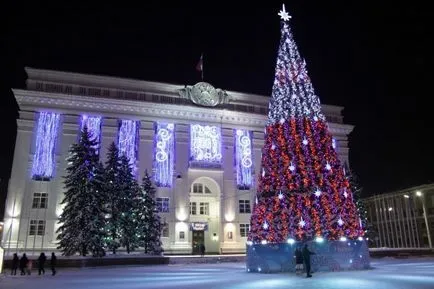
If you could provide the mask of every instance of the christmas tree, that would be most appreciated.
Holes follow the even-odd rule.
[[[90,133],[85,125],[80,135],[79,142],[71,146],[67,160],[68,165],[66,170],[67,174],[64,181],[66,192],[61,204],[65,206],[63,211],[59,219],[60,226],[57,231],[59,240],[58,249],[61,249],[64,255],[72,255],[78,253],[83,256],[87,255],[89,251],[95,256],[99,256],[104,255],[104,218],[105,214],[104,205],[103,178],[103,168],[99,160],[96,150],[97,145],[96,141],[90,139]]]
[[[155,199],[155,195],[156,191],[153,185],[150,177],[147,171],[145,171],[145,174],[142,180],[142,192],[143,190],[142,203],[143,203],[142,208],[144,208],[142,218],[142,227],[141,225],[143,235],[142,240],[142,247],[144,247],[144,252],[147,254],[158,255],[163,251],[160,236],[161,238],[161,232],[163,225],[159,216]]]
[[[282,19],[281,38],[275,71],[275,77],[269,106],[268,119],[265,130],[265,140],[262,154],[260,174],[248,241],[252,243],[281,243],[298,240],[337,240],[345,238],[356,238],[363,235],[363,231],[348,179],[345,176],[343,168],[332,145],[332,137],[329,132],[325,117],[321,111],[320,101],[314,90],[306,68],[306,63],[300,55],[288,22],[290,17],[284,8],[279,14]]]
[[[141,192],[140,188],[133,174],[129,159],[124,154],[120,158],[119,181],[119,192],[121,196],[120,201],[120,208],[121,212],[119,220],[120,245],[126,249],[128,254],[139,246],[139,236],[138,232],[140,229],[140,223],[138,222],[140,206],[138,202],[139,196]]]
[[[106,196],[105,204],[107,212],[105,228],[106,234],[106,246],[115,254],[120,245],[120,234],[119,230],[120,224],[121,207],[122,193],[119,182],[120,168],[119,152],[114,142],[112,142],[107,153],[107,159],[105,169],[104,182],[105,180],[104,192]]]

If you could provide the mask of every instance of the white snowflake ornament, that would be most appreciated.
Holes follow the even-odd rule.
[[[322,192],[318,189],[315,191],[315,196],[319,197],[320,196]]]
[[[298,223],[301,228],[303,228],[305,226],[306,222],[304,221],[302,217],[301,218],[301,219],[299,223]]]
[[[331,166],[327,161],[326,168],[327,170],[331,170]]]
[[[263,225],[263,227],[266,231],[267,230],[269,226],[267,222],[265,221]]]
[[[346,199],[348,197],[348,193],[347,193],[346,189],[344,189],[344,193],[343,194]]]
[[[295,166],[291,163],[290,167],[289,165],[289,170],[292,171],[296,170],[295,169]]]
[[[304,144],[302,145],[307,145],[308,143],[308,141],[305,137],[302,142]]]
[[[344,223],[342,219],[340,218],[342,217],[340,217],[337,222],[338,222],[339,226],[342,226]]]

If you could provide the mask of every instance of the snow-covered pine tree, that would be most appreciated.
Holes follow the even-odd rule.
[[[105,225],[106,239],[106,244],[109,250],[111,250],[114,255],[121,244],[119,241],[120,237],[119,232],[120,222],[122,193],[120,187],[119,181],[120,161],[118,148],[113,141],[107,152],[107,159],[105,169],[105,177],[104,175],[105,185],[104,190],[106,198],[105,202],[107,211],[107,216]]]
[[[138,223],[138,215],[139,205],[137,202],[140,192],[140,188],[132,172],[129,160],[127,157],[122,155],[120,158],[119,183],[119,188],[121,193],[120,208],[121,210],[119,227],[120,235],[120,245],[126,248],[128,254],[132,251],[139,247],[139,241]]]
[[[143,218],[140,219],[142,223],[141,229],[142,237],[142,244],[141,244],[144,249],[145,254],[158,255],[163,251],[162,247],[161,236],[162,225],[160,217],[158,213],[155,197],[156,191],[153,185],[150,177],[147,171],[145,171],[145,174],[142,180],[142,187],[143,197],[142,201],[143,203],[142,207]]]
[[[72,255],[78,253],[84,257],[90,252],[95,256],[100,256],[104,254],[104,232],[103,228],[105,212],[103,202],[104,204],[103,182],[102,167],[95,149],[97,141],[90,139],[91,135],[85,125],[79,136],[79,142],[71,146],[67,160],[68,164],[64,181],[66,191],[61,204],[65,206],[63,211],[58,221],[60,225],[57,231],[58,235],[58,248],[62,251],[63,255]]]

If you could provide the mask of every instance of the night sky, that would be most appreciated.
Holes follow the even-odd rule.
[[[233,1],[229,5],[206,3],[211,1],[190,2],[186,1],[140,1],[148,3],[137,6],[105,1],[104,6],[74,6],[68,3],[61,6],[31,6],[9,9],[4,43],[7,51],[5,65],[0,65],[3,70],[1,108],[1,115],[6,141],[2,141],[0,174],[3,180],[3,191],[10,173],[15,139],[17,108],[10,87],[24,87],[26,77],[23,66],[134,78],[138,79],[192,85],[201,79],[195,68],[200,55],[204,51],[204,80],[219,88],[270,95],[274,76],[274,70],[280,36],[280,23],[277,15],[282,1],[261,1],[256,4],[250,0],[245,6],[234,6]],[[409,186],[434,181],[434,155],[430,138],[434,128],[429,100],[433,95],[429,89],[428,28],[429,8],[420,6],[416,1],[401,4],[394,2],[392,6],[375,1],[286,1],[286,7],[293,17],[292,26],[302,56],[306,58],[310,76],[322,103],[345,106],[345,122],[356,126],[350,138],[350,166],[359,177],[366,196]]]

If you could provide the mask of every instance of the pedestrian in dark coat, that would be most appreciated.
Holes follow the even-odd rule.
[[[296,265],[295,270],[296,268],[296,274],[302,273],[303,269],[303,255],[301,250],[298,246],[295,251],[294,258],[295,256]]]
[[[305,264],[306,272],[307,276],[306,277],[308,278],[312,277],[311,272],[311,258],[310,256],[315,254],[308,249],[308,245],[306,243],[303,250],[303,259]]]
[[[14,253],[12,261],[12,268],[11,275],[16,275],[16,274],[18,267],[19,263],[19,259],[17,253]]]
[[[47,259],[44,253],[42,252],[39,257],[38,260],[38,269],[39,275],[44,274],[45,274],[45,270],[44,268],[46,260]]]
[[[200,249],[201,255],[203,257],[205,253],[205,245],[203,243],[200,245]]]
[[[52,272],[53,277],[56,273],[56,268],[55,270],[57,263],[57,257],[56,257],[54,252],[52,252],[51,257],[50,264]]]
[[[21,273],[21,275],[25,275],[26,273],[27,264],[29,260],[28,259],[25,253],[24,253],[19,262],[19,266]]]

